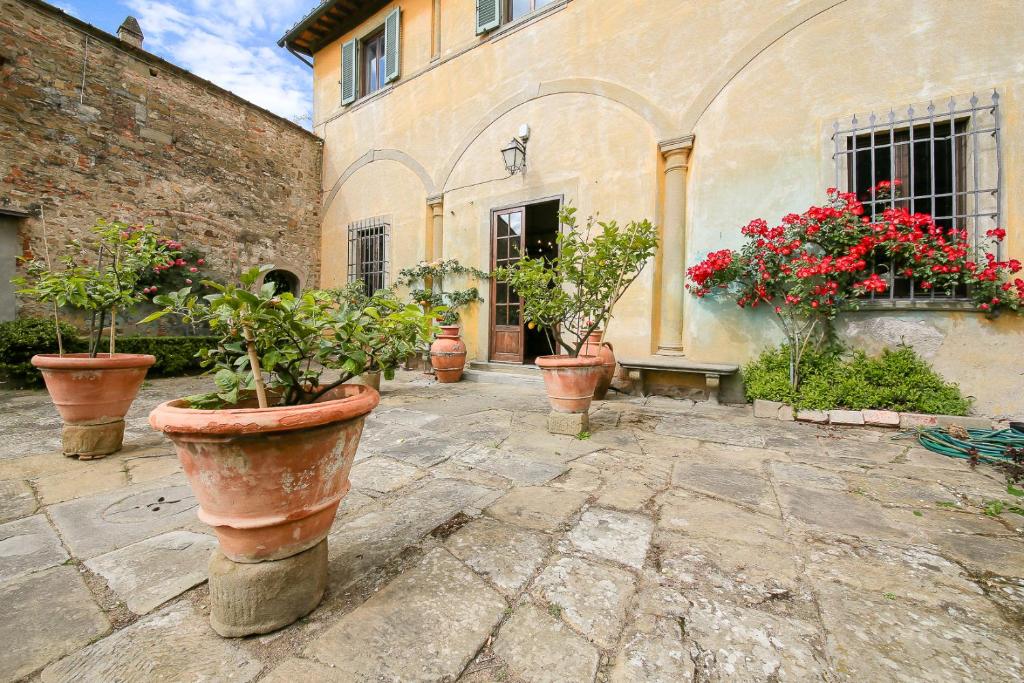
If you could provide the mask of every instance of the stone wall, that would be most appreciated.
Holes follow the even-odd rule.
[[[321,142],[315,135],[179,68],[36,0],[0,0],[0,204],[27,210],[42,206],[51,257],[69,239],[81,235],[100,217],[155,224],[167,234],[205,251],[212,275],[227,277],[258,263],[273,263],[296,274],[302,285],[319,283],[320,180]],[[20,221],[19,236],[23,256],[42,256],[44,224],[38,217]],[[30,302],[19,301],[21,315],[33,310]]]

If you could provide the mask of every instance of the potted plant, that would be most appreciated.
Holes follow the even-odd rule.
[[[418,266],[400,271],[396,285],[410,288],[410,298],[424,307],[443,311],[439,318],[441,330],[430,348],[431,365],[439,383],[454,383],[460,380],[464,371],[467,349],[460,336],[459,319],[459,309],[482,300],[476,286],[445,291],[444,280],[446,276],[459,276],[465,278],[488,279],[489,275],[481,270],[463,265],[453,258],[418,264]]]
[[[616,360],[613,347],[610,343],[603,340],[604,330],[595,330],[587,337],[580,355],[598,357],[601,362],[598,379],[593,396],[598,400],[603,400],[606,396],[615,374]]]
[[[148,369],[156,360],[154,356],[145,354],[117,354],[117,313],[130,309],[146,297],[140,280],[156,266],[172,261],[177,253],[151,228],[101,220],[91,230],[91,238],[69,242],[66,256],[61,261],[61,268],[53,269],[48,259],[27,261],[25,276],[13,280],[20,287],[18,292],[52,306],[59,353],[35,355],[30,362],[41,371],[48,391],[63,420],[62,447],[64,454],[85,460],[99,458],[117,451],[122,447],[125,416],[140,388]],[[83,311],[87,319],[88,352],[83,353],[65,353],[58,314],[63,307]],[[109,332],[105,352],[101,352],[101,340],[109,314]]]
[[[155,298],[163,308],[145,321],[173,312],[189,324],[207,324],[220,341],[217,347],[199,352],[204,364],[213,370],[217,392],[164,402],[150,414],[150,424],[173,441],[200,506],[199,517],[214,528],[224,555],[235,562],[250,563],[287,558],[315,546],[327,536],[339,504],[350,488],[348,478],[366,415],[378,404],[379,394],[370,387],[344,383],[365,371],[373,361],[375,341],[395,327],[406,328],[414,322],[420,340],[430,339],[434,321],[415,306],[353,306],[321,291],[276,294],[273,282],[252,291],[261,274],[274,268],[268,265],[242,274],[240,286],[203,282],[215,292],[202,298],[185,289]],[[325,380],[326,370],[338,373]]]
[[[560,211],[559,219],[563,228],[557,238],[558,256],[552,259],[524,257],[510,267],[500,269],[495,275],[517,291],[523,300],[523,314],[525,322],[545,330],[553,354],[537,358],[537,364],[543,371],[549,402],[557,413],[584,413],[588,410],[601,372],[602,358],[582,353],[592,335],[608,323],[614,306],[636,279],[655,252],[658,240],[656,228],[647,220],[631,222],[622,228],[615,221],[601,222],[589,217],[584,230],[577,230],[574,206]]]

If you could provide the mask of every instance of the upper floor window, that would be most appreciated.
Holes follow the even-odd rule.
[[[401,60],[400,56],[401,10],[397,6],[387,15],[383,26],[362,38],[354,38],[343,43],[341,50],[341,105],[349,105],[360,97],[369,95],[382,89],[385,85],[398,79]]]
[[[384,86],[386,69],[385,32],[383,28],[362,41],[361,50],[362,69],[361,80],[361,95],[365,96],[378,90]]]
[[[514,21],[524,16],[553,2],[555,0],[506,0],[506,4],[504,18],[505,22]]]
[[[476,34],[483,34],[507,23],[513,22],[557,1],[555,0],[476,0]]]
[[[832,124],[836,187],[855,193],[864,206],[867,215],[874,217],[889,208],[903,208],[912,213],[928,213],[941,227],[965,229],[976,246],[982,242],[987,231],[1000,226],[1000,185],[1001,181],[999,95],[995,92],[984,102],[976,96],[961,99],[951,98],[946,102],[890,111],[880,116],[875,113]],[[890,282],[889,292],[870,298],[905,299],[965,298],[965,290],[948,295],[922,290],[917,283],[899,276],[884,264],[876,264],[876,271]]]

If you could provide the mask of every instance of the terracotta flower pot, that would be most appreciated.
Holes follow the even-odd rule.
[[[316,545],[327,536],[339,504],[350,488],[349,476],[366,416],[379,403],[379,394],[369,387],[345,384],[333,390],[319,402],[308,405],[218,410],[190,410],[181,399],[161,404],[150,414],[150,425],[173,440],[186,475],[200,505],[199,518],[214,528],[224,555],[235,562],[250,563],[287,558]]]
[[[431,364],[434,370],[438,381],[442,383],[452,383],[457,382],[462,378],[467,352],[466,347],[460,337],[458,325],[442,325],[441,332],[431,345],[430,350]]]
[[[381,377],[382,373],[379,371],[368,371],[361,374],[349,381],[350,384],[362,385],[369,387],[379,392],[381,383]]]
[[[155,356],[140,354],[99,354],[93,359],[87,354],[41,354],[33,357],[30,362],[41,371],[48,391],[64,422],[62,433],[62,449],[66,456],[77,456],[82,460],[98,458],[120,450],[123,442],[124,418],[142,385],[148,369],[156,360]]]
[[[584,413],[588,411],[592,401],[595,388],[601,372],[601,359],[595,356],[583,356],[553,355],[537,357],[536,364],[542,369],[547,395],[552,408],[557,412],[566,413]]]
[[[616,363],[612,345],[606,342],[602,342],[604,332],[596,329],[587,339],[581,351],[581,355],[590,355],[600,357],[602,371],[599,377],[594,393],[594,398],[598,400],[604,400],[615,373]]]

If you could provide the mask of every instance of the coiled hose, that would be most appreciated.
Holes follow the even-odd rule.
[[[918,441],[925,448],[939,454],[950,457],[994,464],[1019,462],[1024,452],[1024,423],[1013,422],[1010,428],[997,430],[965,429],[957,427],[945,428],[934,427],[921,430],[918,435]]]

